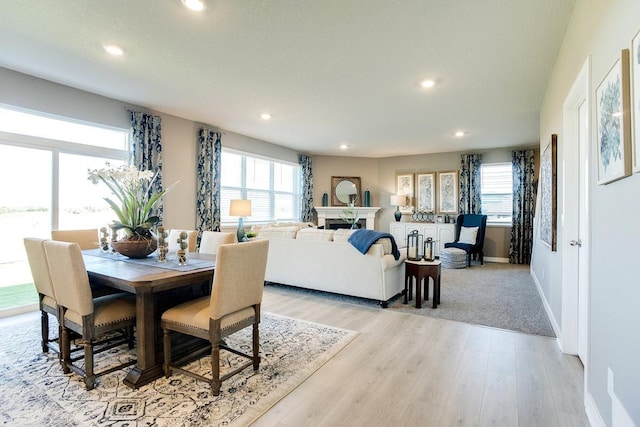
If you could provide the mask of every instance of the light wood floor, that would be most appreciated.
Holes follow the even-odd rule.
[[[577,357],[562,355],[554,339],[484,327],[332,301],[279,288],[266,286],[262,310],[360,332],[358,337],[252,425],[257,426],[295,427],[304,426],[536,426],[589,426],[583,404],[583,368]]]

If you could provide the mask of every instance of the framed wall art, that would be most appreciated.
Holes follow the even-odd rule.
[[[630,99],[631,105],[632,140],[632,160],[634,173],[640,172],[640,30],[632,40],[631,59],[631,88],[630,86],[631,95]]]
[[[411,213],[413,210],[414,184],[413,183],[414,178],[413,174],[402,174],[397,176],[397,184],[396,195],[403,195],[407,197],[407,205],[400,207],[400,211],[404,213]]]
[[[557,247],[557,134],[552,134],[550,143],[545,148],[541,154],[541,171],[540,175],[541,203],[540,236],[543,243],[549,247],[552,251],[556,251]]]
[[[596,90],[597,151],[597,179],[599,185],[607,184],[630,175],[631,171],[631,137],[629,111],[629,49],[622,50],[621,56],[609,71]]]
[[[417,190],[416,203],[418,211],[427,212],[435,212],[435,173],[418,173],[416,178],[417,184]]]
[[[438,213],[458,213],[458,171],[438,172]]]

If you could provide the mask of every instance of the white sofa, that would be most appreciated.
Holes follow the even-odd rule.
[[[323,230],[312,228],[302,228],[298,226],[287,226],[283,227],[266,227],[255,231],[259,240],[265,238],[270,240],[265,280],[270,282],[376,300],[385,308],[389,300],[404,290],[404,260],[406,256],[402,253],[397,261],[391,253],[391,242],[387,239],[382,239],[372,245],[365,255],[360,252],[347,240],[352,230]]]

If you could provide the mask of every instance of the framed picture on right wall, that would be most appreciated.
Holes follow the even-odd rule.
[[[631,108],[632,140],[633,172],[640,172],[640,30],[632,40],[631,59]]]

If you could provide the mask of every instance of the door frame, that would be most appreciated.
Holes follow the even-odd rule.
[[[591,178],[590,170],[591,158],[592,114],[590,90],[591,58],[587,57],[563,105],[563,131],[564,135],[563,148],[564,170],[562,210],[560,221],[562,225],[562,236],[561,245],[564,249],[562,253],[562,335],[559,342],[561,350],[568,354],[578,354],[579,324],[579,278],[578,274],[579,262],[578,249],[568,245],[569,241],[579,239],[578,217],[588,231],[589,238],[582,242],[583,246],[579,249],[580,255],[587,257],[586,265],[590,265],[591,254],[590,241],[591,226],[589,200],[590,200]],[[587,291],[587,322],[586,326],[587,352],[583,361],[586,373],[589,359],[590,315],[590,271],[586,271],[582,276],[585,281],[584,286]],[[579,108],[584,102],[587,107],[589,119],[585,150],[580,150],[579,127]],[[579,212],[578,192],[574,189],[579,188],[580,164],[587,165],[584,175],[587,183],[586,190],[586,212]],[[580,151],[586,154],[587,159],[580,159],[575,154]]]

